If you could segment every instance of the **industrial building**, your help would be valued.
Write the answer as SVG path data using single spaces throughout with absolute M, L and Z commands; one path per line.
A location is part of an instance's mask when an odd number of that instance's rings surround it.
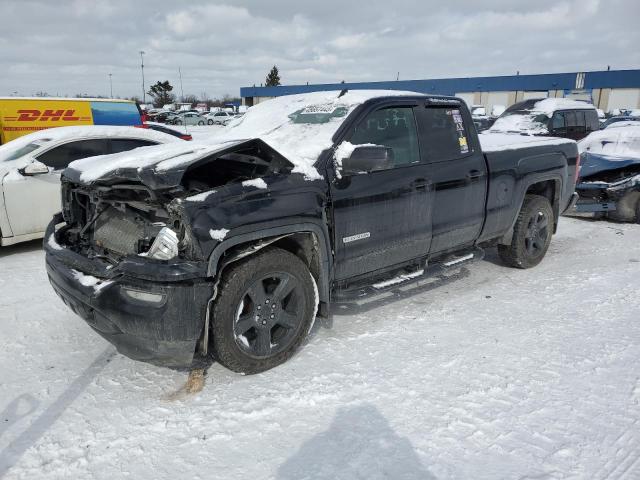
M 608 70 L 604 71 L 483 77 L 391 81 L 347 83 L 295 85 L 271 87 L 244 87 L 240 89 L 243 105 L 251 106 L 271 98 L 279 96 L 327 90 L 356 89 L 382 89 L 405 90 L 431 94 L 454 95 L 462 98 L 470 105 L 484 105 L 489 111 L 495 105 L 508 106 L 524 99 L 548 97 L 563 97 L 591 101 L 596 107 L 608 112 L 623 108 L 640 108 L 640 70 Z

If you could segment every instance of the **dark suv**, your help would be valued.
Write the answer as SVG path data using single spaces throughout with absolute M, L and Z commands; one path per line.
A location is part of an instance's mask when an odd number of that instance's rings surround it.
M 489 130 L 493 132 L 516 132 L 534 135 L 560 137 L 580 140 L 592 132 L 600 129 L 597 112 L 593 105 L 584 102 L 561 98 L 550 98 L 546 99 L 531 99 L 516 103 L 505 110 Z

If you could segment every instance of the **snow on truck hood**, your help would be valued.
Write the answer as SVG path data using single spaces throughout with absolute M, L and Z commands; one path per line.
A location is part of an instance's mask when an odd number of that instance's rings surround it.
M 123 169 L 141 169 L 152 170 L 158 173 L 172 169 L 185 169 L 191 163 L 235 144 L 254 139 L 260 139 L 277 151 L 294 165 L 293 172 L 302 173 L 307 179 L 318 179 L 320 175 L 313 165 L 322 151 L 333 146 L 332 137 L 347 117 L 356 107 L 373 98 L 392 96 L 425 96 L 414 92 L 378 90 L 353 90 L 339 97 L 340 91 L 329 91 L 279 97 L 261 103 L 252 107 L 241 117 L 233 121 L 218 133 L 205 140 L 193 141 L 188 144 L 141 148 L 128 152 L 80 160 L 70 164 L 68 177 L 74 177 L 85 183 L 93 182 Z

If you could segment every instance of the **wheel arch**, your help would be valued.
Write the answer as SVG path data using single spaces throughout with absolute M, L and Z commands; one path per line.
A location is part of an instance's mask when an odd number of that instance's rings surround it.
M 515 226 L 519 213 L 523 206 L 526 195 L 533 194 L 543 196 L 550 201 L 554 215 L 554 224 L 553 233 L 555 234 L 557 230 L 559 214 L 560 214 L 560 202 L 562 194 L 562 177 L 559 175 L 548 175 L 548 176 L 532 178 L 525 183 L 518 198 L 517 207 L 513 220 L 509 229 L 499 241 L 499 244 L 507 245 L 511 244 Z
M 325 304 L 330 303 L 331 251 L 328 234 L 325 227 L 312 223 L 297 223 L 289 225 L 268 228 L 258 231 L 231 236 L 216 246 L 209 258 L 207 276 L 218 278 L 226 266 L 236 261 L 250 256 L 268 246 L 275 246 L 291 252 L 303 260 L 308 267 L 317 284 L 320 303 Z

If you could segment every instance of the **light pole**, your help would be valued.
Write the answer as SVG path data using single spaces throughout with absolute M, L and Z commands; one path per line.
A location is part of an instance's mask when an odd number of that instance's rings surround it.
M 109 76 L 110 90 L 110 98 L 113 98 L 112 80 L 112 73 L 109 73 L 108 76 Z
M 143 103 L 144 104 L 146 104 L 146 94 L 145 90 L 144 71 L 144 64 L 143 55 L 146 53 L 142 50 L 138 53 L 140 53 L 141 59 L 141 63 L 142 83 Z

